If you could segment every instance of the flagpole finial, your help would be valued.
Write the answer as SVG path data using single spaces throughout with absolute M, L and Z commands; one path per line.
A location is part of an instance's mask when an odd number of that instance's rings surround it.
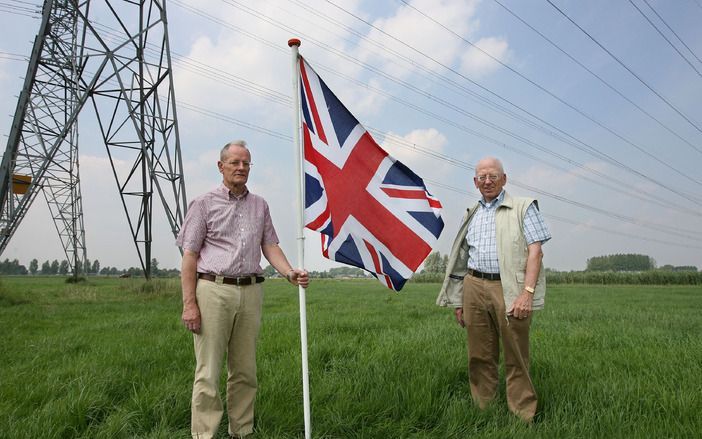
M 301 43 L 300 39 L 294 38 L 288 40 L 288 45 L 289 47 L 298 46 L 298 48 L 301 44 Z

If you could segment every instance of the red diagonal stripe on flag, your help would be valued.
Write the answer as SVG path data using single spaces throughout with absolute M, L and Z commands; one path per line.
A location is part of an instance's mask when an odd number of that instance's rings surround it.
M 383 274 L 381 265 L 378 257 L 377 252 L 373 246 L 369 243 L 367 241 L 363 240 L 366 247 L 371 255 L 373 261 L 375 273 L 382 276 L 385 282 L 387 288 L 392 289 L 392 284 L 389 276 Z
M 319 115 L 315 101 L 311 89 L 305 67 L 305 63 L 301 60 L 299 64 L 304 86 L 307 99 L 310 110 L 311 110 L 313 119 L 314 119 L 315 129 L 317 136 L 326 144 L 328 143 Z

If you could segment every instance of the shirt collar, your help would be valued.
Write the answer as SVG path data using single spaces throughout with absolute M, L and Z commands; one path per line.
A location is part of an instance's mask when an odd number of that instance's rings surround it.
M 479 203 L 485 208 L 497 208 L 503 202 L 505 195 L 505 190 L 503 189 L 498 196 L 490 202 L 486 202 L 483 197 L 480 198 Z
M 244 191 L 242 195 L 237 196 L 231 193 L 229 189 L 222 183 L 218 188 L 219 192 L 224 196 L 231 200 L 241 200 L 245 198 L 249 193 L 248 189 L 246 186 Z

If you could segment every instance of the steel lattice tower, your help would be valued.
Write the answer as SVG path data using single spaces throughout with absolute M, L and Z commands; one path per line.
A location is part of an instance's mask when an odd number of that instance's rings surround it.
M 86 251 L 79 173 L 77 119 L 86 104 L 94 110 L 140 261 L 148 279 L 151 273 L 152 213 L 154 194 L 161 200 L 173 235 L 177 235 L 185 213 L 186 202 L 169 45 L 165 1 L 44 1 L 40 30 L 36 38 L 0 169 L 0 254 L 4 250 L 38 193 L 43 192 L 67 257 L 75 275 L 82 272 Z

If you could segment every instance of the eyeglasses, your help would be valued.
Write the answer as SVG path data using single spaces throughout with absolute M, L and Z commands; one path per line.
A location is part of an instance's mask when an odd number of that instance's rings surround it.
M 253 164 L 252 163 L 248 161 L 243 161 L 235 160 L 233 161 L 224 162 L 222 163 L 227 164 L 233 166 L 237 168 L 241 166 L 246 169 L 250 168 Z
M 482 183 L 488 180 L 492 182 L 496 182 L 501 176 L 501 175 L 494 174 L 490 174 L 488 175 L 480 175 L 475 177 L 478 181 Z

